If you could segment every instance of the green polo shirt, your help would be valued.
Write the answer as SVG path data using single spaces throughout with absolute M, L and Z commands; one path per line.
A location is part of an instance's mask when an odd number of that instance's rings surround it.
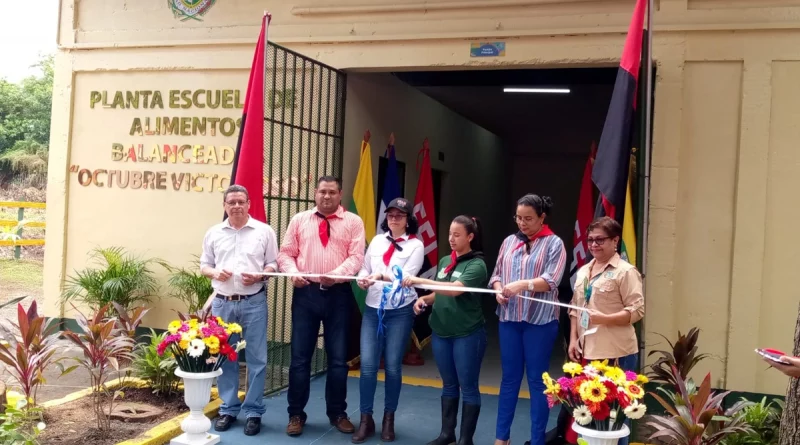
M 429 321 L 431 329 L 439 336 L 445 338 L 463 337 L 471 334 L 480 328 L 485 324 L 481 301 L 485 294 L 467 292 L 455 297 L 436 294 Z M 488 274 L 486 265 L 482 258 L 474 258 L 457 264 L 450 278 L 450 282 L 460 281 L 465 287 L 485 288 L 488 282 Z M 451 262 L 450 256 L 440 259 L 436 281 L 448 281 L 444 270 Z

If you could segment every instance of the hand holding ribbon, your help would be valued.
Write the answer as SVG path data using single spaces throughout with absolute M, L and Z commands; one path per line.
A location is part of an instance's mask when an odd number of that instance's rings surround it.
M 383 320 L 387 304 L 391 310 L 401 307 L 405 303 L 407 298 L 413 298 L 414 293 L 413 289 L 407 287 L 403 287 L 403 270 L 396 265 L 391 268 L 393 278 L 390 284 L 384 285 L 382 292 L 381 301 L 378 310 L 378 328 L 377 333 L 379 336 L 383 334 L 385 328 Z

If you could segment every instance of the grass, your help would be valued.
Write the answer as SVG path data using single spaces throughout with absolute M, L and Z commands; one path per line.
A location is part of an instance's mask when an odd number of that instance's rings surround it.
M 41 261 L 23 260 L 18 261 L 6 259 L 0 259 L 0 286 L 4 287 L 8 286 L 35 290 L 41 288 L 43 280 L 43 265 Z

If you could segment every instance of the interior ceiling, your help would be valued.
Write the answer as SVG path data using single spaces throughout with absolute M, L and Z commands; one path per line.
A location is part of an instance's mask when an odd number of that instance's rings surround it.
M 598 111 L 605 114 L 618 70 L 614 68 L 604 68 L 513 70 L 490 70 L 411 72 L 398 72 L 393 75 L 480 126 L 507 140 L 519 139 L 522 133 L 530 131 L 546 131 L 553 123 L 553 119 L 562 119 L 578 118 L 586 114 L 596 115 Z M 570 88 L 570 94 L 503 93 L 503 87 L 539 87 Z

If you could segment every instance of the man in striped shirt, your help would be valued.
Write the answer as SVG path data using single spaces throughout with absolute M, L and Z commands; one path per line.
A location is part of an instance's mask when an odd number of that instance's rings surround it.
M 350 283 L 324 277 L 319 279 L 295 277 L 291 280 L 295 288 L 292 300 L 291 362 L 289 375 L 288 402 L 289 422 L 286 433 L 291 436 L 301 435 L 307 416 L 304 409 L 309 399 L 311 360 L 316 347 L 321 322 L 324 329 L 324 341 L 328 363 L 326 386 L 327 414 L 332 425 L 344 434 L 352 434 L 355 428 L 346 415 L 347 362 L 347 345 L 350 316 L 355 301 Z M 362 219 L 341 207 L 341 182 L 337 177 L 323 176 L 318 180 L 315 196 L 316 208 L 294 215 L 288 227 L 278 257 L 278 264 L 282 272 L 355 276 L 361 269 L 365 253 L 365 231 Z

